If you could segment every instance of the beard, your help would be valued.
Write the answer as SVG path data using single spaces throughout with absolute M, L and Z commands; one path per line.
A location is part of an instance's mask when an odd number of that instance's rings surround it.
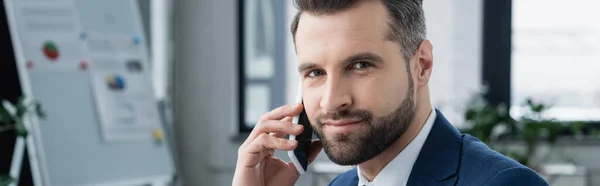
M 317 125 L 314 127 L 317 137 L 321 140 L 324 151 L 331 161 L 339 165 L 356 165 L 376 157 L 390 146 L 405 133 L 413 119 L 415 110 L 414 97 L 413 99 L 414 86 L 411 79 L 409 79 L 409 89 L 407 90 L 405 98 L 393 112 L 384 116 L 376 117 L 370 111 L 358 109 L 352 110 L 343 110 L 336 112 L 317 115 L 315 120 Z M 343 118 L 354 119 L 359 119 L 362 121 L 357 125 L 364 125 L 359 127 L 357 132 L 344 134 L 346 133 L 326 135 L 323 130 L 324 125 L 320 122 L 325 119 L 338 120 Z

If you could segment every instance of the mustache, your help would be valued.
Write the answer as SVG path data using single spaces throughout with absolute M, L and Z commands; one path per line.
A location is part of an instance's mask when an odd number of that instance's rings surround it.
M 370 111 L 366 110 L 357 109 L 355 110 L 343 110 L 334 112 L 320 113 L 315 117 L 315 119 L 318 125 L 323 125 L 323 121 L 326 120 L 330 120 L 351 119 L 358 119 L 367 122 L 371 122 L 373 115 Z

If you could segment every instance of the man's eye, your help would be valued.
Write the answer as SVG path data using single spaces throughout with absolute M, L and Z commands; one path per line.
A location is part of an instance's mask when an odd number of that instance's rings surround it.
M 313 70 L 311 71 L 306 75 L 309 77 L 316 77 L 322 75 L 322 71 L 317 70 Z
M 358 63 L 354 63 L 352 67 L 354 69 L 363 69 L 371 66 L 370 63 L 366 62 L 356 62 Z

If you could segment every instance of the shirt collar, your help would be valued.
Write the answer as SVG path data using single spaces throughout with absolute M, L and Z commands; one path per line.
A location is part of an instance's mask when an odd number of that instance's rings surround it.
M 372 182 L 369 182 L 361 173 L 359 166 L 357 166 L 357 172 L 359 179 L 358 186 L 365 186 L 402 185 L 406 185 L 413 166 L 425 142 L 432 127 L 436 117 L 436 113 L 435 109 L 431 109 L 431 112 L 429 116 L 424 125 L 415 138 L 387 165 L 381 171 L 375 178 Z

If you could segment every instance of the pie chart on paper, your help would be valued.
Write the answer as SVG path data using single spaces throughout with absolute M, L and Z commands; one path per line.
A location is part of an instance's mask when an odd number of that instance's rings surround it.
M 122 76 L 118 75 L 111 74 L 106 76 L 106 81 L 109 88 L 114 91 L 122 91 L 125 87 L 125 80 Z
M 46 57 L 47 58 L 54 62 L 59 56 L 59 52 L 58 47 L 54 42 L 50 41 L 46 41 L 44 44 L 42 49 L 44 54 Z

